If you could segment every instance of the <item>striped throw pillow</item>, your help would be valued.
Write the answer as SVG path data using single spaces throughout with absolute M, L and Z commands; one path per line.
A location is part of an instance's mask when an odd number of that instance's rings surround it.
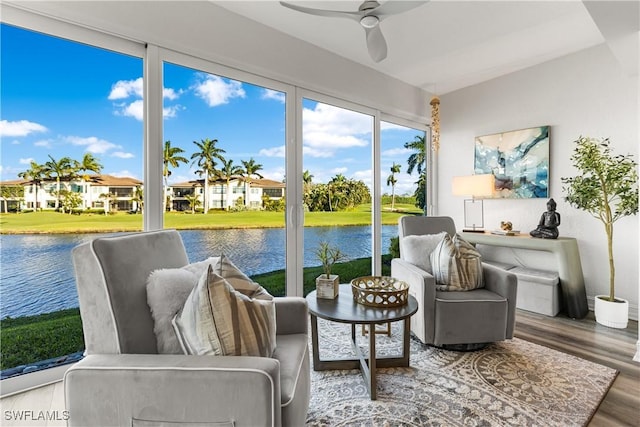
M 447 234 L 434 250 L 431 254 L 431 260 L 433 275 L 436 282 L 436 289 L 442 291 L 467 291 L 484 287 L 482 266 L 480 253 L 472 245 L 456 234 L 453 239 Z
M 276 339 L 275 302 L 271 299 L 259 299 L 251 298 L 235 290 L 226 279 L 213 272 L 211 265 L 191 293 L 182 309 L 173 319 L 173 325 L 183 350 L 184 354 L 207 355 L 227 355 L 271 357 L 275 349 Z

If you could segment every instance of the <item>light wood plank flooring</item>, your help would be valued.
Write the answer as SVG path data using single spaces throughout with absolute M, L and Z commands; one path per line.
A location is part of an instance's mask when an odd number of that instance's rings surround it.
M 640 426 L 640 363 L 632 361 L 636 348 L 638 337 L 638 322 L 630 321 L 628 328 L 624 330 L 612 329 L 596 324 L 592 311 L 585 319 L 575 320 L 560 316 L 553 318 L 519 310 L 517 316 L 516 333 L 517 337 L 617 369 L 620 373 L 588 426 L 598 427 L 629 426 Z M 61 420 L 40 421 L 26 420 L 8 420 L 6 411 L 31 411 L 35 416 L 40 411 L 61 415 L 64 410 L 64 403 L 62 383 L 60 382 L 24 393 L 8 397 L 0 400 L 1 419 L 0 426 L 60 426 L 66 423 Z

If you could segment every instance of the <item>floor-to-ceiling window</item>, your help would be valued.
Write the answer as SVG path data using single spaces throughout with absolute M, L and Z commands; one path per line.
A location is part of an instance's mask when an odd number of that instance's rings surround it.
M 372 222 L 372 150 L 374 130 L 374 116 L 355 110 L 356 107 L 348 108 L 310 98 L 303 98 L 302 125 L 303 165 L 303 198 L 305 213 L 304 242 L 304 267 L 322 265 L 318 253 L 324 243 L 328 245 L 330 250 L 339 250 L 343 257 L 332 274 L 338 274 L 343 282 L 357 276 L 371 274 Z M 305 279 L 305 294 L 315 287 L 313 276 Z
M 273 295 L 282 296 L 286 294 L 286 232 L 285 223 L 286 201 L 286 115 L 286 92 L 246 81 L 246 77 L 237 72 L 187 57 L 180 56 L 181 63 L 163 62 L 164 121 L 163 132 L 164 227 L 180 229 L 190 261 L 198 261 L 204 257 L 224 254 L 246 274 L 266 287 Z M 221 71 L 236 75 L 222 76 Z
M 403 215 L 420 215 L 424 213 L 424 209 L 427 202 L 427 179 L 428 151 L 425 146 L 426 133 L 424 129 L 417 129 L 409 126 L 392 123 L 388 121 L 381 121 L 380 153 L 380 175 L 381 193 L 380 206 L 382 222 L 381 247 L 383 272 L 390 273 L 386 268 L 390 263 L 390 257 L 399 255 L 397 236 L 397 217 Z M 383 255 L 388 255 L 386 260 Z
M 122 52 L 67 40 L 1 23 L 1 91 L 2 117 L 0 122 L 1 156 L 0 184 L 5 205 L 0 214 L 1 236 L 0 305 L 3 376 L 36 370 L 44 366 L 40 361 L 81 353 L 84 348 L 70 249 L 103 233 L 142 229 L 143 145 L 142 109 L 142 45 L 131 44 Z M 109 39 L 105 38 L 103 47 L 109 47 Z

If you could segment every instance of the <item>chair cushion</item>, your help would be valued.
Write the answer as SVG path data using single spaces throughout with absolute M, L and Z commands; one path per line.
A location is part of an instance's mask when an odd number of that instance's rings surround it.
M 481 256 L 479 252 L 469 243 L 457 234 L 452 239 L 447 233 L 431 254 L 432 273 L 436 281 L 436 289 L 442 291 L 467 291 L 483 287 L 483 278 Z
M 208 270 L 200 279 L 197 285 L 190 294 L 183 308 L 173 319 L 173 325 L 185 354 L 253 356 L 271 357 L 275 349 L 276 341 L 275 302 L 271 299 L 257 299 L 251 298 L 235 290 L 227 280 L 213 272 L 213 267 L 209 266 Z
M 271 300 L 272 296 L 261 286 L 249 278 L 233 264 L 227 256 L 223 255 L 219 257 L 211 257 L 203 261 L 192 263 L 178 269 L 162 269 L 153 271 L 147 280 L 147 300 L 154 322 L 154 332 L 156 336 L 158 354 L 183 354 L 182 348 L 179 342 L 172 324 L 173 317 L 182 309 L 189 295 L 210 265 L 218 275 L 226 279 L 233 287 L 237 291 L 251 298 L 266 299 Z
M 402 259 L 410 263 L 419 267 L 423 270 L 431 274 L 432 272 L 432 267 L 430 259 L 431 254 L 447 233 L 445 231 L 437 234 L 409 235 L 400 239 L 400 248 Z

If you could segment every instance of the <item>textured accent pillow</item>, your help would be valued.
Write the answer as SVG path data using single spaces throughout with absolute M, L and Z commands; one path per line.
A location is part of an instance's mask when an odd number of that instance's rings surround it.
M 228 281 L 235 290 L 250 298 L 263 299 L 271 300 L 273 297 L 261 286 L 257 283 L 253 281 L 234 265 L 228 257 L 222 254 L 219 261 L 215 266 L 214 272 Z
M 154 323 L 154 332 L 157 342 L 157 350 L 159 354 L 183 354 L 181 347 L 171 323 L 173 318 L 180 310 L 201 276 L 207 269 L 209 265 L 215 265 L 219 263 L 221 257 L 211 257 L 206 260 L 190 264 L 181 268 L 155 270 L 149 275 L 146 286 L 147 294 L 147 301 Z
M 183 308 L 173 319 L 173 325 L 185 354 L 208 355 L 227 355 L 271 357 L 275 349 L 276 339 L 275 302 L 271 300 L 250 298 L 234 289 L 227 280 L 213 272 L 211 265 L 206 273 L 202 276 L 188 298 Z
M 402 258 L 408 262 L 419 267 L 423 270 L 431 274 L 432 272 L 432 268 L 430 258 L 431 253 L 447 234 L 445 231 L 437 234 L 415 235 L 411 235 L 403 237 L 400 242 Z
M 437 246 L 431 254 L 431 262 L 433 270 L 433 275 L 436 281 L 436 289 L 443 291 L 467 291 L 484 287 L 482 266 L 480 253 L 469 243 L 457 234 L 452 238 L 447 234 L 444 238 Z

